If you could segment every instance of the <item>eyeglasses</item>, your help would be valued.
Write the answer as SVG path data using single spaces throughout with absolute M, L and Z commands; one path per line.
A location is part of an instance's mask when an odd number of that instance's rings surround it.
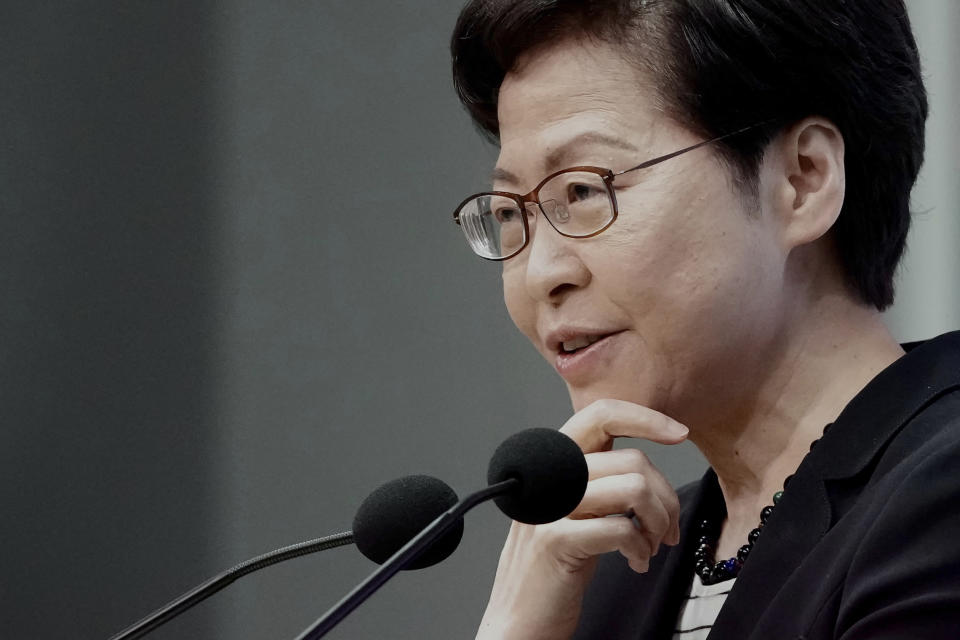
M 554 229 L 563 236 L 573 238 L 589 238 L 597 235 L 612 225 L 618 216 L 617 202 L 612 183 L 617 176 L 652 166 L 701 147 L 739 134 L 767 123 L 761 122 L 690 146 L 644 162 L 628 169 L 615 173 L 611 169 L 589 166 L 578 166 L 551 173 L 526 195 L 500 191 L 483 192 L 469 196 L 457 208 L 453 215 L 455 223 L 461 227 L 472 250 L 482 258 L 495 261 L 506 260 L 520 253 L 530 241 L 529 218 L 534 218 L 538 209 Z

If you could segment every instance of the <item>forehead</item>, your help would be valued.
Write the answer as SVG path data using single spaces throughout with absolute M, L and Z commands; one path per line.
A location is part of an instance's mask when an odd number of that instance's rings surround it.
M 654 92 L 639 70 L 627 61 L 610 45 L 580 40 L 568 40 L 538 49 L 523 57 L 502 83 L 498 101 L 498 115 L 501 147 L 500 166 L 526 163 L 531 156 L 543 156 L 566 141 L 586 133 L 600 133 L 623 140 L 632 146 L 642 148 L 652 135 L 655 123 L 664 118 L 656 107 Z

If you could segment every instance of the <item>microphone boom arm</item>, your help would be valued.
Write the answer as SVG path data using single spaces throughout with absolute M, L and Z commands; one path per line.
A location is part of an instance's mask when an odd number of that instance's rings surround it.
M 514 489 L 521 482 L 516 478 L 509 478 L 469 495 L 438 517 L 392 556 L 368 577 L 296 638 L 296 640 L 316 640 L 321 638 L 382 586 L 388 580 L 427 548 L 452 526 L 456 524 L 464 514 L 478 504 Z
M 315 552 L 353 543 L 353 533 L 348 531 L 284 547 L 248 560 L 210 579 L 187 592 L 110 638 L 110 640 L 133 640 L 141 637 L 221 590 L 242 576 L 283 561 Z

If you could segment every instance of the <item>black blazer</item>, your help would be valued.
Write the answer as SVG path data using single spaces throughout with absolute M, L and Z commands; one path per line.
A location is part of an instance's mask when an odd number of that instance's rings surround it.
M 802 463 L 751 552 L 710 633 L 710 640 L 803 640 L 960 639 L 960 334 L 959 330 L 925 342 L 902 345 L 909 352 L 874 378 L 850 403 Z M 715 474 L 710 469 L 701 480 L 681 488 L 681 541 L 676 547 L 662 547 L 645 575 L 633 573 L 618 553 L 603 555 L 586 597 L 576 639 L 671 639 L 693 571 L 698 521 L 725 509 Z

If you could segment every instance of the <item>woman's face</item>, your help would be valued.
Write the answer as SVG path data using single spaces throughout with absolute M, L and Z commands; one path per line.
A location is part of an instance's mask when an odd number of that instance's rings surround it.
M 710 403 L 710 395 L 731 390 L 724 385 L 747 385 L 751 343 L 774 334 L 785 260 L 764 217 L 735 188 L 709 145 L 648 168 L 615 178 L 619 215 L 611 227 L 593 238 L 563 238 L 539 216 L 531 220 L 531 243 L 518 255 L 503 263 L 504 298 L 513 321 L 565 380 L 576 411 L 599 398 L 614 398 L 640 403 L 679 418 L 689 402 Z M 501 142 L 494 189 L 525 193 L 552 171 L 578 165 L 604 166 L 617 172 L 698 142 L 703 139 L 675 124 L 659 111 L 652 91 L 643 87 L 638 73 L 609 46 L 571 41 L 536 52 L 505 78 L 498 98 Z

